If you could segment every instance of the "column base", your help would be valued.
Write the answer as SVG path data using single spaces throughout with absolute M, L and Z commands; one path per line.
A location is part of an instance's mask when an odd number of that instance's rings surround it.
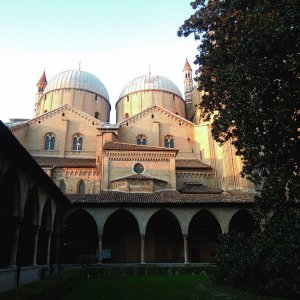
M 191 263 L 189 262 L 184 262 L 185 265 L 186 263 L 186 265 Z
M 141 262 L 141 264 L 146 264 L 146 262 Z
M 5 268 L 10 269 L 17 269 L 17 266 L 15 265 L 9 265 Z

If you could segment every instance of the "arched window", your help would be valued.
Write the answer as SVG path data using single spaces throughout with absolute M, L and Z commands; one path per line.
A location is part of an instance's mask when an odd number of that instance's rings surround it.
M 124 118 L 124 119 L 128 119 L 129 118 L 129 114 L 127 113 L 125 113 Z
M 147 143 L 147 141 L 146 136 L 142 135 L 138 135 L 140 136 L 137 136 L 137 145 L 146 145 Z
M 72 150 L 75 151 L 82 151 L 83 147 L 83 139 L 81 135 L 80 134 L 76 134 L 75 136 L 74 134 L 73 141 Z
M 174 148 L 174 140 L 173 136 L 169 135 L 167 135 L 164 139 L 166 149 L 167 148 Z
M 66 184 L 64 180 L 61 180 L 60 182 L 60 186 L 59 187 L 61 191 L 61 192 L 66 193 Z
M 47 151 L 53 151 L 55 147 L 55 135 L 53 133 L 49 133 L 47 134 L 46 134 L 45 138 L 44 149 Z
M 80 194 L 84 194 L 85 192 L 85 184 L 83 180 L 80 180 L 78 184 L 78 193 Z
M 99 119 L 99 112 L 95 112 L 95 118 L 98 119 Z

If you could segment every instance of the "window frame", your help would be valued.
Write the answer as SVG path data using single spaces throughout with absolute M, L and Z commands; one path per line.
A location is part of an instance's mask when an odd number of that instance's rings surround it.
M 72 142 L 72 151 L 74 151 L 78 152 L 83 151 L 83 136 L 81 134 L 77 133 L 73 135 Z M 75 139 L 77 140 L 76 143 L 76 147 L 74 147 L 75 143 Z
M 45 134 L 44 139 L 44 151 L 55 151 L 55 145 L 56 135 L 54 133 L 50 132 L 47 132 L 49 133 Z M 48 138 L 48 142 L 47 140 Z
M 170 149 L 171 149 L 175 148 L 174 137 L 172 135 L 168 135 L 164 137 L 164 147 Z
M 136 139 L 136 144 L 139 145 L 147 145 L 147 137 L 145 135 L 141 134 L 137 136 Z
M 77 193 L 80 194 L 85 194 L 86 192 L 86 185 L 84 181 L 85 180 L 80 179 L 78 182 L 77 187 Z

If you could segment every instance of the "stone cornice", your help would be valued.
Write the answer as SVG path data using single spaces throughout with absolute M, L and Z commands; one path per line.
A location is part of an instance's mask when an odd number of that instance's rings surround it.
M 152 113 L 157 112 L 163 113 L 172 119 L 173 119 L 177 122 L 185 125 L 186 126 L 193 127 L 194 125 L 193 123 L 180 116 L 173 113 L 159 106 L 155 105 L 151 107 L 146 109 L 143 111 L 131 117 L 120 123 L 120 128 L 125 127 L 135 123 L 137 121 Z
M 50 111 L 32 119 L 25 124 L 38 124 L 45 120 L 53 117 L 59 114 L 70 112 L 75 115 L 77 115 L 84 119 L 93 125 L 93 126 L 98 127 L 101 123 L 101 121 L 82 111 L 74 107 L 67 104 L 64 105 L 51 111 Z M 67 120 L 66 116 L 62 116 L 66 119 Z
M 127 151 L 123 151 L 105 150 L 104 152 L 104 156 L 108 158 L 109 160 L 114 161 L 166 161 L 166 162 L 171 160 L 169 159 L 175 159 L 177 152 L 176 150 L 167 152 L 165 151 L 134 151 L 130 151 L 130 153 Z

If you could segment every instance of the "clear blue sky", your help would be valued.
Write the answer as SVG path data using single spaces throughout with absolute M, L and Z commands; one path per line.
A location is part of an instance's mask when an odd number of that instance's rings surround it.
M 147 73 L 150 63 L 152 73 L 169 77 L 182 91 L 182 70 L 186 56 L 192 63 L 196 54 L 196 44 L 191 37 L 187 39 L 177 37 L 177 31 L 179 27 L 193 12 L 189 4 L 191 0 L 129 0 L 125 1 L 79 0 L 9 0 L 0 2 L 0 119 L 6 121 L 10 118 L 19 117 L 32 117 L 34 106 L 36 87 L 35 85 L 45 68 L 48 81 L 56 74 L 64 70 L 78 68 L 78 64 L 81 60 L 81 69 L 93 73 L 106 85 L 113 108 L 124 85 L 134 78 Z M 112 112 L 112 120 L 114 120 L 114 112 Z

